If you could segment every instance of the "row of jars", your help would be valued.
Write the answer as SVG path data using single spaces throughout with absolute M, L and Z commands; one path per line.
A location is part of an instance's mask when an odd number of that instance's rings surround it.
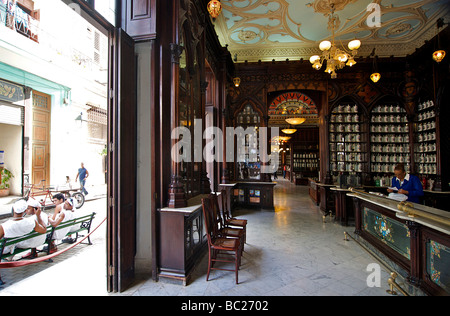
M 363 163 L 352 163 L 340 162 L 336 163 L 335 162 L 331 163 L 331 171 L 348 172 L 353 172 L 351 171 L 359 172 L 363 172 Z
M 434 102 L 431 100 L 427 101 L 426 101 L 418 104 L 418 109 L 419 111 L 424 110 L 426 109 L 434 106 Z
M 358 107 L 356 104 L 352 105 L 348 104 L 346 105 L 340 105 L 332 112 L 335 113 L 357 113 L 358 111 Z
M 300 158 L 311 159 L 317 159 L 318 157 L 318 153 L 294 153 L 293 158 L 300 159 Z
M 424 123 L 420 123 L 417 125 L 418 131 L 424 131 L 431 130 L 436 128 L 436 123 L 435 121 L 431 121 L 431 122 Z
M 422 174 L 437 174 L 437 168 L 436 164 L 419 164 L 418 168 L 417 168 L 419 173 Z
M 371 142 L 389 143 L 409 143 L 409 135 L 407 134 L 378 134 L 376 135 L 371 135 Z
M 419 153 L 428 152 L 435 152 L 436 150 L 436 144 L 434 143 L 428 143 L 430 144 L 424 143 L 420 143 L 416 148 L 416 152 L 421 152 Z
M 374 133 L 407 133 L 408 131 L 408 126 L 406 125 L 394 125 L 391 124 L 387 125 L 372 125 L 371 128 L 371 132 Z
M 361 143 L 346 143 L 348 144 L 340 143 L 330 143 L 329 146 L 331 152 L 337 152 L 335 151 L 341 152 L 345 151 L 350 152 L 362 152 L 362 147 Z
M 363 162 L 363 154 L 361 153 L 331 153 L 331 161 L 346 162 Z
M 405 110 L 398 105 L 394 105 L 390 104 L 392 105 L 379 105 L 372 110 L 372 113 L 396 113 L 405 112 Z
M 391 163 L 385 164 L 387 163 L 379 164 L 381 163 L 376 163 L 371 165 L 371 172 L 377 172 L 394 173 L 395 166 L 398 165 L 395 163 Z M 408 172 L 409 172 L 409 166 L 407 165 L 405 165 L 405 171 Z
M 397 115 L 392 114 L 390 115 L 373 115 L 371 119 L 371 122 L 374 123 L 404 123 L 408 122 L 407 117 L 406 115 L 397 114 Z
M 400 143 L 402 144 L 388 144 L 384 145 L 380 144 L 373 144 L 371 147 L 371 152 L 374 153 L 408 153 L 410 149 L 410 148 L 409 144 L 404 144 Z
M 432 141 L 436 140 L 436 132 L 431 132 L 433 133 L 429 133 L 419 134 L 418 137 L 418 142 L 421 142 Z
M 341 124 L 338 125 L 330 124 L 329 131 L 333 133 L 334 132 L 360 132 L 361 130 L 361 128 L 359 124 L 347 124 L 349 125 Z
M 359 115 L 355 114 L 348 114 L 346 115 L 341 114 L 337 115 L 332 115 L 330 119 L 330 122 L 335 123 L 335 122 L 340 123 L 356 123 L 360 122 L 360 118 Z
M 318 168 L 318 163 L 316 162 L 294 162 L 293 165 L 293 167 L 298 169 L 299 168 Z
M 361 134 L 349 133 L 351 134 L 342 134 L 344 135 L 339 134 L 335 135 L 336 134 L 330 134 L 330 142 L 361 142 Z
M 396 163 L 408 163 L 410 162 L 410 158 L 409 154 L 386 154 L 384 155 L 379 154 L 375 155 L 371 155 L 371 162 L 377 162 Z
M 423 113 L 419 113 L 418 116 L 418 121 L 421 121 L 429 119 L 434 118 L 436 115 L 434 110 L 430 110 L 432 111 L 428 111 Z
M 435 163 L 437 162 L 437 158 L 436 154 L 419 154 L 421 155 L 416 155 L 416 159 L 415 160 L 419 163 Z

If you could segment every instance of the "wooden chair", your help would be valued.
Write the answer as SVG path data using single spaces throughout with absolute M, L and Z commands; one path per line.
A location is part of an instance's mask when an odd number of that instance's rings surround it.
M 228 238 L 220 236 L 217 224 L 213 216 L 213 200 L 210 198 L 202 199 L 202 206 L 205 224 L 205 228 L 207 236 L 208 248 L 208 261 L 207 282 L 209 279 L 210 271 L 212 270 L 235 271 L 236 284 L 238 284 L 238 273 L 241 259 L 242 251 L 241 243 L 239 238 Z M 234 263 L 234 270 L 229 269 L 213 267 L 215 262 L 229 262 Z M 232 259 L 227 260 L 227 257 L 219 257 L 219 254 L 230 256 L 231 255 Z
M 245 219 L 241 219 L 233 218 L 231 214 L 231 210 L 228 209 L 227 197 L 227 193 L 226 190 L 222 190 L 221 193 L 221 198 L 222 212 L 224 220 L 224 225 L 227 227 L 238 228 L 243 230 L 244 239 L 244 243 L 246 243 L 246 232 L 247 220 Z
M 212 202 L 212 214 L 216 224 L 218 225 L 218 232 L 221 237 L 236 238 L 240 239 L 241 243 L 242 251 L 243 251 L 245 239 L 244 233 L 245 233 L 243 229 L 237 228 L 233 228 L 226 225 L 225 220 L 219 207 L 218 196 L 212 193 L 209 197 Z

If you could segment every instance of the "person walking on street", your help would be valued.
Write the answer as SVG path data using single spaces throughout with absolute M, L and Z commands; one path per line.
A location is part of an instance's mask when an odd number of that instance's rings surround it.
M 76 176 L 75 182 L 77 182 L 78 177 L 80 180 L 80 184 L 82 193 L 86 196 L 88 193 L 85 187 L 87 176 L 88 178 L 89 174 L 88 170 L 84 167 L 84 163 L 81 163 L 81 168 L 78 169 L 78 172 Z

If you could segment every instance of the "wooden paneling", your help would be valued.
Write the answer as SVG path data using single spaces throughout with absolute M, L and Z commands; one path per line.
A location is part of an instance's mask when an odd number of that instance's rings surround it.
M 156 38 L 156 0 L 125 0 L 122 5 L 122 25 L 125 31 L 135 40 L 147 40 Z

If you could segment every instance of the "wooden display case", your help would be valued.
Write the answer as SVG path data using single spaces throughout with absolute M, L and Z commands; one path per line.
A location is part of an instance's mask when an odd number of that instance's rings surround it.
M 437 141 L 437 134 L 436 111 L 433 100 L 427 100 L 422 102 L 418 103 L 416 111 L 417 115 L 416 119 L 414 152 L 415 166 L 415 170 L 418 175 L 425 176 L 428 180 L 424 188 L 433 190 L 438 170 L 437 165 L 438 158 L 437 153 L 438 148 Z
M 370 121 L 371 171 L 374 178 L 386 175 L 389 177 L 393 176 L 395 166 L 399 163 L 404 163 L 406 171 L 410 172 L 411 161 L 410 130 L 406 110 L 397 103 L 384 102 L 377 105 L 372 109 Z
M 364 116 L 360 107 L 354 102 L 338 103 L 332 111 L 329 119 L 330 165 L 330 169 L 334 184 L 338 183 L 342 186 L 362 186 L 364 175 L 368 170 L 368 153 L 366 124 L 364 124 Z
M 291 142 L 289 158 L 290 170 L 291 171 L 289 179 L 297 185 L 308 185 L 308 178 L 318 178 L 319 174 L 320 166 L 319 137 L 319 132 L 318 128 L 299 128 L 296 134 L 293 138 Z

